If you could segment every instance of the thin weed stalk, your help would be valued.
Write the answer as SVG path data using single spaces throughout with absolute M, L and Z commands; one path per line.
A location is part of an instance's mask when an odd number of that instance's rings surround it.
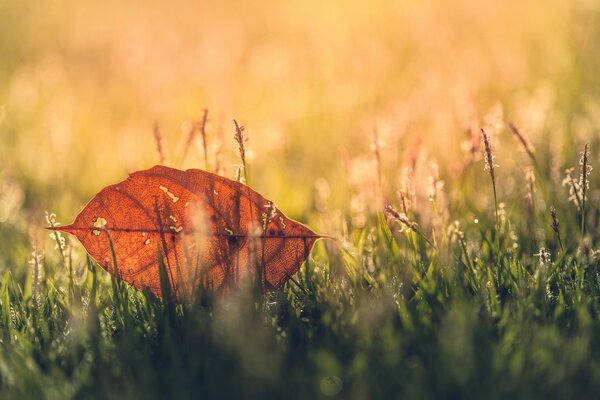
M 380 145 L 378 131 L 375 127 L 373 130 L 373 141 L 372 148 L 374 156 L 376 163 L 377 174 L 378 192 L 378 197 L 382 202 L 383 198 L 382 172 Z
M 551 210 L 552 226 L 551 224 L 553 231 L 554 231 L 558 241 L 561 250 L 564 254 L 564 249 L 560 234 L 560 232 L 559 228 L 560 224 L 558 219 L 556 210 L 554 206 L 552 206 L 550 212 Z
M 107 236 L 111 253 L 112 260 L 114 268 L 113 272 L 111 275 L 111 281 L 113 292 L 113 300 L 116 309 L 120 311 L 119 319 L 121 326 L 126 327 L 130 319 L 128 304 L 127 287 L 121 279 L 121 274 L 119 273 L 115 248 L 113 239 L 109 229 L 105 227 L 101 227 L 100 230 L 104 232 Z
M 485 169 L 489 172 L 491 178 L 493 191 L 494 203 L 495 211 L 496 239 L 498 251 L 498 254 L 500 254 L 500 229 L 499 214 L 497 196 L 496 182 L 495 175 L 495 165 L 494 161 L 495 157 L 493 154 L 491 144 L 489 138 L 487 134 L 483 128 L 481 128 L 481 131 L 484 144 Z
M 163 140 L 158 123 L 155 123 L 153 131 L 156 147 L 157 153 L 159 157 L 159 160 L 160 164 L 164 164 L 166 159 L 162 141 Z
M 384 210 L 387 214 L 391 216 L 394 220 L 400 223 L 416 233 L 419 236 L 430 246 L 436 251 L 438 250 L 436 245 L 424 234 L 419 230 L 417 225 L 415 222 L 411 221 L 404 215 L 397 212 L 391 205 L 387 205 Z
M 45 214 L 48 225 L 48 229 L 54 231 L 50 235 L 56 243 L 56 249 L 58 249 L 60 254 L 63 267 L 66 269 L 68 268 L 67 263 L 65 251 L 65 240 L 63 236 L 58 231 L 58 227 L 60 223 L 56 221 L 56 216 L 54 213 L 50 213 L 46 212 Z
M 529 141 L 525 137 L 518 127 L 512 122 L 507 123 L 514 135 L 520 143 L 537 170 L 537 162 L 535 156 L 535 150 Z
M 589 155 L 588 144 L 585 144 L 584 150 L 582 154 L 580 162 L 581 168 L 580 180 L 579 184 L 581 188 L 581 227 L 581 235 L 583 239 L 585 232 L 585 213 L 586 201 L 587 189 L 589 185 L 588 175 L 591 170 L 591 166 L 589 166 Z
M 209 170 L 208 153 L 207 145 L 206 130 L 206 126 L 208 119 L 208 110 L 206 107 L 203 112 L 203 115 L 199 130 L 202 140 L 203 151 L 204 157 L 205 166 L 206 170 Z
M 536 157 L 536 151 L 534 147 L 524 134 L 522 130 L 517 127 L 515 123 L 509 122 L 508 124 L 513 134 L 516 138 L 529 158 L 534 171 L 535 183 L 539 188 L 544 201 L 548 204 L 552 202 L 552 196 L 550 192 L 551 190 L 548 185 L 549 182 L 544 177 L 546 176 L 545 172 L 541 169 L 537 158 Z
M 246 160 L 245 143 L 247 139 L 244 134 L 245 127 L 238 124 L 237 120 L 233 120 L 235 127 L 235 133 L 234 138 L 238 144 L 239 153 L 242 163 L 243 175 L 244 179 L 244 183 L 248 183 L 247 169 Z M 238 175 L 238 181 L 242 180 L 241 179 L 241 174 Z
M 180 156 L 179 165 L 182 165 L 187 155 L 188 151 L 191 146 L 195 136 L 196 135 L 197 125 L 196 123 L 192 123 L 190 126 L 187 134 L 187 138 L 184 145 L 182 152 Z

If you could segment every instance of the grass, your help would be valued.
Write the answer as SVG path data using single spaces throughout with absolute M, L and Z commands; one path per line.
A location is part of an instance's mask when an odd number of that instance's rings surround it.
M 200 2 L 111 4 L 65 0 L 59 8 L 48 2 L 0 1 L 0 390 L 0 399 L 313 398 L 362 399 L 498 398 L 589 399 L 600 393 L 600 153 L 600 9 L 596 0 L 509 1 L 346 2 Z M 87 258 L 80 244 L 70 236 L 48 237 L 44 209 L 58 213 L 48 220 L 70 222 L 85 202 L 106 185 L 163 160 L 168 166 L 205 169 L 247 182 L 289 216 L 336 240 L 320 240 L 297 275 L 279 290 L 263 295 L 248 287 L 224 296 L 204 294 L 193 304 L 177 304 L 128 287 Z M 489 137 L 489 154 L 482 142 L 481 127 Z M 484 169 L 486 157 L 494 175 Z
M 474 210 L 455 202 L 439 184 L 422 208 L 402 206 L 410 215 L 382 206 L 366 212 L 361 226 L 340 227 L 335 241 L 320 241 L 296 277 L 280 290 L 265 295 L 245 289 L 223 295 L 204 294 L 193 304 L 176 304 L 133 289 L 111 276 L 57 236 L 55 254 L 34 253 L 28 269 L 3 269 L 0 284 L 0 398 L 319 398 L 323 397 L 352 398 L 591 398 L 600 388 L 600 258 L 593 248 L 596 236 L 580 237 L 579 212 L 598 216 L 598 204 L 591 201 L 580 211 L 569 201 L 567 190 L 556 186 L 553 212 L 528 208 L 518 192 L 510 199 L 510 216 L 491 198 L 493 209 Z M 471 171 L 473 182 L 462 180 L 461 196 L 478 196 L 475 181 L 486 179 L 482 164 L 480 170 Z M 540 226 L 534 237 L 529 236 L 528 212 Z M 550 176 L 536 175 L 540 188 L 553 186 Z M 597 220 L 588 219 L 588 235 L 598 230 Z M 592 179 L 587 196 L 597 196 Z M 502 175 L 496 175 L 494 184 L 502 185 Z M 479 216 L 478 224 L 472 221 L 473 210 Z M 48 223 L 56 224 L 54 215 L 48 215 Z M 586 173 L 585 180 L 596 178 Z

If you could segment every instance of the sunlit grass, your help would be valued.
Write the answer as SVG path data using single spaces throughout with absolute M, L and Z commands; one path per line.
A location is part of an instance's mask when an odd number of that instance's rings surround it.
M 316 398 L 330 394 L 339 398 L 593 398 L 600 388 L 600 244 L 600 175 L 597 155 L 600 150 L 599 9 L 594 1 L 557 2 L 461 0 L 456 2 L 294 2 L 143 5 L 65 3 L 64 7 L 13 1 L 0 3 L 0 237 L 0 398 Z M 300 272 L 282 289 L 262 296 L 251 290 L 199 297 L 195 304 L 177 305 L 134 290 L 96 266 L 73 238 L 48 237 L 47 223 L 70 222 L 89 198 L 103 187 L 125 178 L 127 172 L 148 168 L 162 159 L 172 168 L 202 168 L 245 180 L 288 215 L 337 240 L 320 240 Z M 492 152 L 486 153 L 480 130 L 485 131 Z M 238 158 L 240 140 L 245 145 L 243 162 Z M 161 137 L 161 152 L 157 152 L 154 131 Z

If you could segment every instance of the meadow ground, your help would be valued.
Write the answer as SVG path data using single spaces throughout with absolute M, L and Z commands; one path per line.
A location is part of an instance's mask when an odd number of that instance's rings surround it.
M 600 390 L 600 123 L 600 9 L 596 1 L 569 2 L 491 1 L 460 0 L 455 2 L 313 2 L 248 4 L 233 1 L 210 5 L 83 4 L 66 1 L 62 8 L 12 0 L 0 4 L 0 398 L 354 398 L 595 398 Z M 247 127 L 248 183 L 290 216 L 335 240 L 320 240 L 298 274 L 281 289 L 263 295 L 249 288 L 215 296 L 205 293 L 192 304 L 171 304 L 129 287 L 92 262 L 75 238 L 50 236 L 44 227 L 55 222 L 70 223 L 88 199 L 103 187 L 160 161 L 175 168 L 204 168 L 232 178 L 240 164 L 231 121 L 234 116 Z M 188 143 L 190 127 L 202 118 L 204 108 L 208 108 L 207 145 L 199 135 Z M 152 129 L 157 123 L 163 154 L 158 155 Z

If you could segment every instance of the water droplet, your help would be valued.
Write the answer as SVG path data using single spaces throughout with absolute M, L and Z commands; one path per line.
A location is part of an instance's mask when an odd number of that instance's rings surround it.
M 150 238 L 146 239 L 144 243 L 145 245 L 149 245 L 151 241 L 150 242 Z
M 177 222 L 177 218 L 172 215 L 169 215 L 169 217 L 173 222 Z

